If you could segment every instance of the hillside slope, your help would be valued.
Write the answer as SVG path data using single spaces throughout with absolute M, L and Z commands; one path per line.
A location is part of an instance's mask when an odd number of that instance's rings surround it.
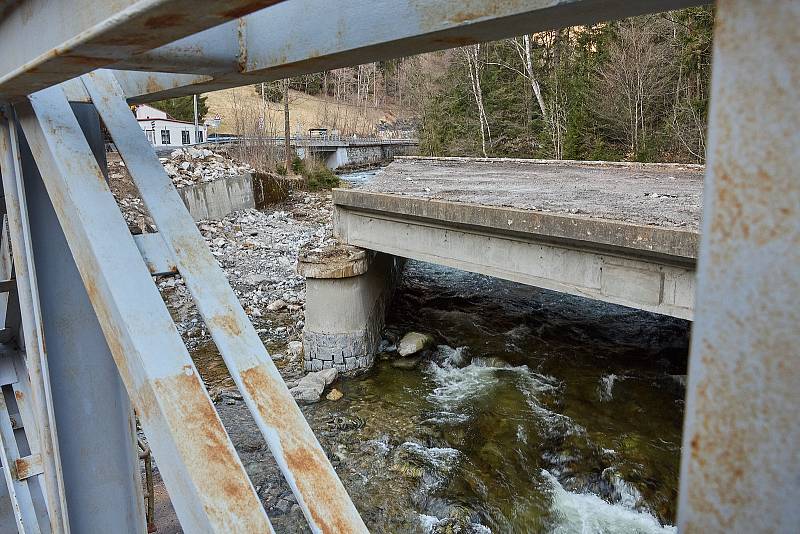
M 397 111 L 386 108 L 365 107 L 335 102 L 333 98 L 309 95 L 298 91 L 290 90 L 289 97 L 291 133 L 304 133 L 310 128 L 327 128 L 331 130 L 338 130 L 344 135 L 358 134 L 363 135 L 374 134 L 376 125 L 382 120 L 391 123 L 395 123 Z M 218 114 L 221 119 L 221 125 L 216 133 L 244 134 L 253 134 L 258 128 L 262 116 L 265 116 L 265 124 L 267 131 L 282 135 L 284 128 L 283 102 L 265 102 L 267 107 L 251 85 L 204 94 L 209 111 L 206 118 L 212 118 Z M 212 129 L 208 134 L 215 133 Z

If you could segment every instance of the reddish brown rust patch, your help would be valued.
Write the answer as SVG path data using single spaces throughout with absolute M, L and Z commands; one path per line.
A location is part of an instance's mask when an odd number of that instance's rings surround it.
M 308 507 L 314 522 L 323 533 L 361 532 L 366 530 L 356 513 L 347 514 L 353 507 L 342 484 L 335 476 L 331 476 L 333 468 L 317 443 L 316 439 L 305 421 L 302 414 L 282 382 L 278 382 L 262 367 L 253 367 L 241 372 L 242 381 L 246 390 L 259 393 L 257 398 L 257 409 L 266 424 L 274 429 L 279 438 L 287 466 L 293 475 L 299 491 Z M 268 406 L 258 402 L 266 398 L 276 400 Z
M 230 18 L 237 18 L 242 17 L 251 13 L 278 3 L 281 0 L 263 0 L 261 1 L 253 1 L 225 11 L 221 13 L 223 17 Z
M 34 457 L 29 457 L 16 459 L 14 463 L 14 470 L 17 479 L 22 480 L 34 475 L 39 471 L 41 458 L 37 455 Z
M 171 424 L 175 446 L 185 466 L 191 474 L 192 481 L 211 521 L 220 531 L 264 532 L 268 531 L 266 516 L 215 410 L 204 391 L 197 373 L 183 373 L 174 376 L 153 381 L 151 393 L 142 392 L 140 404 L 143 417 L 151 416 L 157 402 L 164 412 L 163 417 Z
M 144 27 L 149 29 L 170 28 L 180 27 L 186 23 L 188 14 L 179 13 L 169 13 L 161 15 L 151 16 L 144 20 Z
M 65 55 L 63 59 L 71 64 L 76 65 L 94 67 L 107 64 L 109 61 L 93 57 L 78 55 Z
M 449 47 L 459 47 L 471 45 L 475 44 L 480 41 L 472 37 L 466 36 L 441 36 L 434 39 L 435 43 L 440 43 Z
M 14 394 L 16 399 L 19 401 L 23 400 L 24 398 L 22 391 L 16 390 Z
M 210 319 L 208 323 L 210 328 L 216 327 L 222 330 L 226 333 L 232 336 L 239 336 L 242 332 L 241 327 L 238 323 L 233 315 L 229 314 L 230 315 L 216 316 Z

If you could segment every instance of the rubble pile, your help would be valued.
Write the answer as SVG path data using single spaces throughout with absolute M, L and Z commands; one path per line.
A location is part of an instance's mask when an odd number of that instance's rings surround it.
M 159 158 L 162 164 L 175 185 L 178 188 L 240 175 L 254 171 L 249 164 L 239 162 L 223 154 L 204 148 L 187 147 L 174 150 L 170 153 L 169 158 Z
M 233 213 L 220 220 L 202 221 L 198 226 L 212 253 L 220 263 L 244 309 L 275 360 L 284 359 L 302 368 L 302 345 L 299 341 L 304 323 L 305 280 L 295 272 L 299 248 L 305 244 L 322 247 L 333 243 L 332 230 L 332 206 L 329 195 L 310 192 L 293 192 L 287 202 L 276 206 L 277 211 L 265 212 L 251 209 Z M 191 302 L 191 296 L 179 277 L 160 279 L 159 284 L 173 313 L 179 330 L 184 336 L 190 349 L 209 341 L 210 337 L 204 328 L 204 324 Z

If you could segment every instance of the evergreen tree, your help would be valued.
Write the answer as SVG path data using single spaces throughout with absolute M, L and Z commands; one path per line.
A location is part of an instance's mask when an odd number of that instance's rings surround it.
M 165 112 L 172 117 L 178 120 L 190 122 L 194 122 L 194 117 L 193 96 L 189 95 L 187 96 L 177 97 L 151 103 L 151 106 Z M 206 97 L 199 95 L 198 102 L 198 118 L 201 123 L 208 112 L 208 108 L 206 104 Z
M 529 40 L 509 40 L 481 45 L 480 90 L 491 136 L 486 151 L 491 156 L 653 161 L 702 162 L 704 158 L 714 12 L 712 7 L 701 7 L 589 26 L 582 26 L 530 35 Z M 420 138 L 422 153 L 433 155 L 481 156 L 481 126 L 468 68 L 462 58 L 465 54 L 449 53 L 446 73 L 433 88 L 433 93 L 422 110 Z M 521 41 L 530 47 L 531 66 L 526 61 Z M 539 88 L 542 94 L 541 105 L 533 93 Z

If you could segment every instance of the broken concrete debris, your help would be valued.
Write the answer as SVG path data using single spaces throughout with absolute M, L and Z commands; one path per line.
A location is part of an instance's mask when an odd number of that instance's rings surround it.
M 239 162 L 222 152 L 217 152 L 204 148 L 187 147 L 174 150 L 170 153 L 169 158 L 159 158 L 167 173 L 178 188 L 240 175 L 253 172 L 253 168 L 248 164 Z
M 290 392 L 297 401 L 307 403 L 314 403 L 319 401 L 326 387 L 332 383 L 339 376 L 336 367 L 315 372 L 311 372 L 302 378 L 296 386 L 290 389 Z

